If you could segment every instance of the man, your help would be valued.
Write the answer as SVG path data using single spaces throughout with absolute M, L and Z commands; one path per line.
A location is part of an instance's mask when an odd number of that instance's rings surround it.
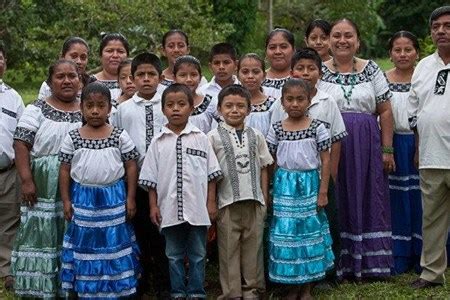
M 10 290 L 13 288 L 14 281 L 10 271 L 10 261 L 12 248 L 17 228 L 20 223 L 20 188 L 17 173 L 14 162 L 13 137 L 18 121 L 24 110 L 24 105 L 22 99 L 17 92 L 7 85 L 3 83 L 2 78 L 6 68 L 6 53 L 4 47 L 0 43 L 0 278 L 2 278 L 5 289 Z
M 423 202 L 423 247 L 421 259 L 422 272 L 419 278 L 411 284 L 412 288 L 419 289 L 443 285 L 445 280 L 444 275 L 447 265 L 446 244 L 450 218 L 450 75 L 450 6 L 443 6 L 433 11 L 430 17 L 429 23 L 431 30 L 432 39 L 437 48 L 435 53 L 421 60 L 417 66 L 413 75 L 408 111 L 410 124 L 416 135 L 416 155 L 419 159 L 418 163 Z

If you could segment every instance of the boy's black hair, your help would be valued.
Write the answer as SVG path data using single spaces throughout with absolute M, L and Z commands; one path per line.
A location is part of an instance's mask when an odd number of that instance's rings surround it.
M 152 53 L 146 52 L 144 52 L 139 54 L 134 57 L 131 63 L 131 73 L 133 77 L 139 65 L 145 64 L 149 64 L 153 66 L 156 70 L 157 71 L 159 76 L 161 75 L 162 71 L 161 61 L 158 56 Z
M 193 56 L 189 55 L 184 55 L 179 57 L 175 60 L 175 61 L 173 69 L 173 74 L 176 75 L 179 69 L 182 64 L 188 64 L 192 65 L 196 68 L 200 75 L 201 77 L 202 73 L 201 68 L 201 64 L 199 60 Z
M 265 65 L 265 61 L 255 53 L 247 53 L 239 59 L 238 64 L 238 73 L 241 68 L 242 61 L 245 59 L 253 59 L 257 61 L 261 64 L 261 67 L 264 73 L 266 69 Z
M 189 105 L 194 107 L 194 98 L 192 93 L 188 86 L 178 83 L 174 83 L 165 89 L 161 97 L 161 106 L 163 110 L 166 102 L 167 95 L 171 93 L 183 93 L 187 96 Z
M 288 30 L 284 28 L 275 28 L 270 32 L 266 38 L 265 43 L 265 48 L 266 50 L 268 46 L 270 42 L 270 41 L 276 34 L 280 33 L 288 42 L 291 45 L 294 50 L 295 48 L 295 38 L 291 31 Z
M 429 20 L 429 26 L 431 27 L 432 24 L 435 20 L 444 15 L 450 15 L 450 6 L 448 5 L 446 6 L 442 6 L 438 8 L 435 9 L 431 14 Z
M 298 61 L 302 59 L 309 59 L 314 61 L 319 70 L 319 73 L 322 74 L 322 69 L 321 71 L 322 65 L 322 61 L 320 56 L 316 50 L 308 47 L 304 48 L 302 48 L 295 52 L 291 60 L 291 70 L 293 70 Z
M 308 25 L 305 31 L 305 38 L 308 39 L 311 33 L 315 28 L 319 28 L 324 32 L 326 36 L 329 36 L 331 31 L 331 25 L 328 21 L 321 19 L 318 19 L 311 21 Z
M 412 33 L 411 32 L 402 30 L 395 33 L 394 34 L 389 40 L 388 45 L 389 52 L 391 52 L 392 51 L 394 42 L 399 38 L 405 38 L 409 39 L 412 43 L 417 53 L 419 53 L 420 49 L 419 41 L 418 40 L 416 36 Z
M 125 36 L 120 33 L 102 33 L 101 35 L 101 39 L 99 51 L 99 55 L 101 58 L 103 50 L 107 45 L 110 41 L 117 40 L 121 42 L 126 51 L 128 57 L 129 53 L 129 45 L 128 41 L 125 37 Z
M 311 92 L 312 88 L 309 83 L 304 80 L 300 78 L 290 78 L 290 79 L 286 81 L 286 82 L 282 88 L 282 95 L 281 99 L 283 103 L 283 101 L 285 94 L 289 89 L 295 87 L 299 87 L 305 91 L 309 100 L 311 100 Z
M 87 85 L 82 89 L 81 98 L 81 102 L 83 102 L 88 98 L 90 94 L 95 94 L 97 93 L 102 95 L 106 97 L 108 101 L 109 104 L 111 104 L 111 95 L 110 91 L 106 85 L 100 82 L 92 82 Z
M 218 108 L 220 108 L 223 102 L 225 97 L 231 95 L 237 95 L 242 97 L 246 99 L 249 111 L 251 108 L 251 95 L 247 88 L 246 88 L 241 85 L 237 84 L 233 84 L 223 88 L 218 95 Z
M 50 65 L 48 71 L 48 76 L 46 80 L 46 82 L 50 87 L 51 85 L 52 77 L 55 71 L 56 67 L 57 67 L 62 64 L 69 64 L 73 66 L 74 66 L 76 72 L 79 76 L 77 65 L 73 61 L 64 59 L 59 59 Z
M 169 37 L 173 35 L 178 34 L 182 36 L 185 40 L 186 45 L 189 46 L 189 41 L 188 37 L 186 33 L 179 29 L 171 29 L 163 35 L 162 40 L 162 47 L 164 47 L 166 46 L 166 42 Z
M 222 54 L 229 55 L 233 61 L 237 61 L 237 52 L 235 48 L 232 44 L 228 43 L 218 43 L 213 46 L 210 51 L 209 58 L 209 62 L 212 62 L 214 56 Z

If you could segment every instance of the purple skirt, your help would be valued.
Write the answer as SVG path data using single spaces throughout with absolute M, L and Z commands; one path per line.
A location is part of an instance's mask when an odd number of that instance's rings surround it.
M 341 250 L 338 266 L 337 275 L 342 278 L 385 277 L 390 276 L 393 265 L 390 208 L 387 174 L 383 171 L 380 130 L 377 121 L 376 116 L 363 113 L 342 113 L 348 135 L 342 142 L 341 156 L 336 188 L 340 222 Z

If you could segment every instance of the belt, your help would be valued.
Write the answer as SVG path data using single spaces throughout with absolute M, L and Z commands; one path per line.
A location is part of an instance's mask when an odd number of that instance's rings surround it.
M 1 168 L 0 170 L 0 174 L 3 173 L 4 173 L 12 169 L 15 165 L 14 160 L 13 163 L 9 165 L 9 166 L 5 168 Z

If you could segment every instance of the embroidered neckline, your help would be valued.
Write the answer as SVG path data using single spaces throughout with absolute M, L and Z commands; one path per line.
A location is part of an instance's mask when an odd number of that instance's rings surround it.
M 211 102 L 212 98 L 212 96 L 208 95 L 206 95 L 203 100 L 201 104 L 194 108 L 194 110 L 191 115 L 193 116 L 198 115 L 206 111 L 206 110 Z
M 270 96 L 265 100 L 265 101 L 259 104 L 252 104 L 251 107 L 251 112 L 263 112 L 268 111 L 276 100 L 276 99 Z

